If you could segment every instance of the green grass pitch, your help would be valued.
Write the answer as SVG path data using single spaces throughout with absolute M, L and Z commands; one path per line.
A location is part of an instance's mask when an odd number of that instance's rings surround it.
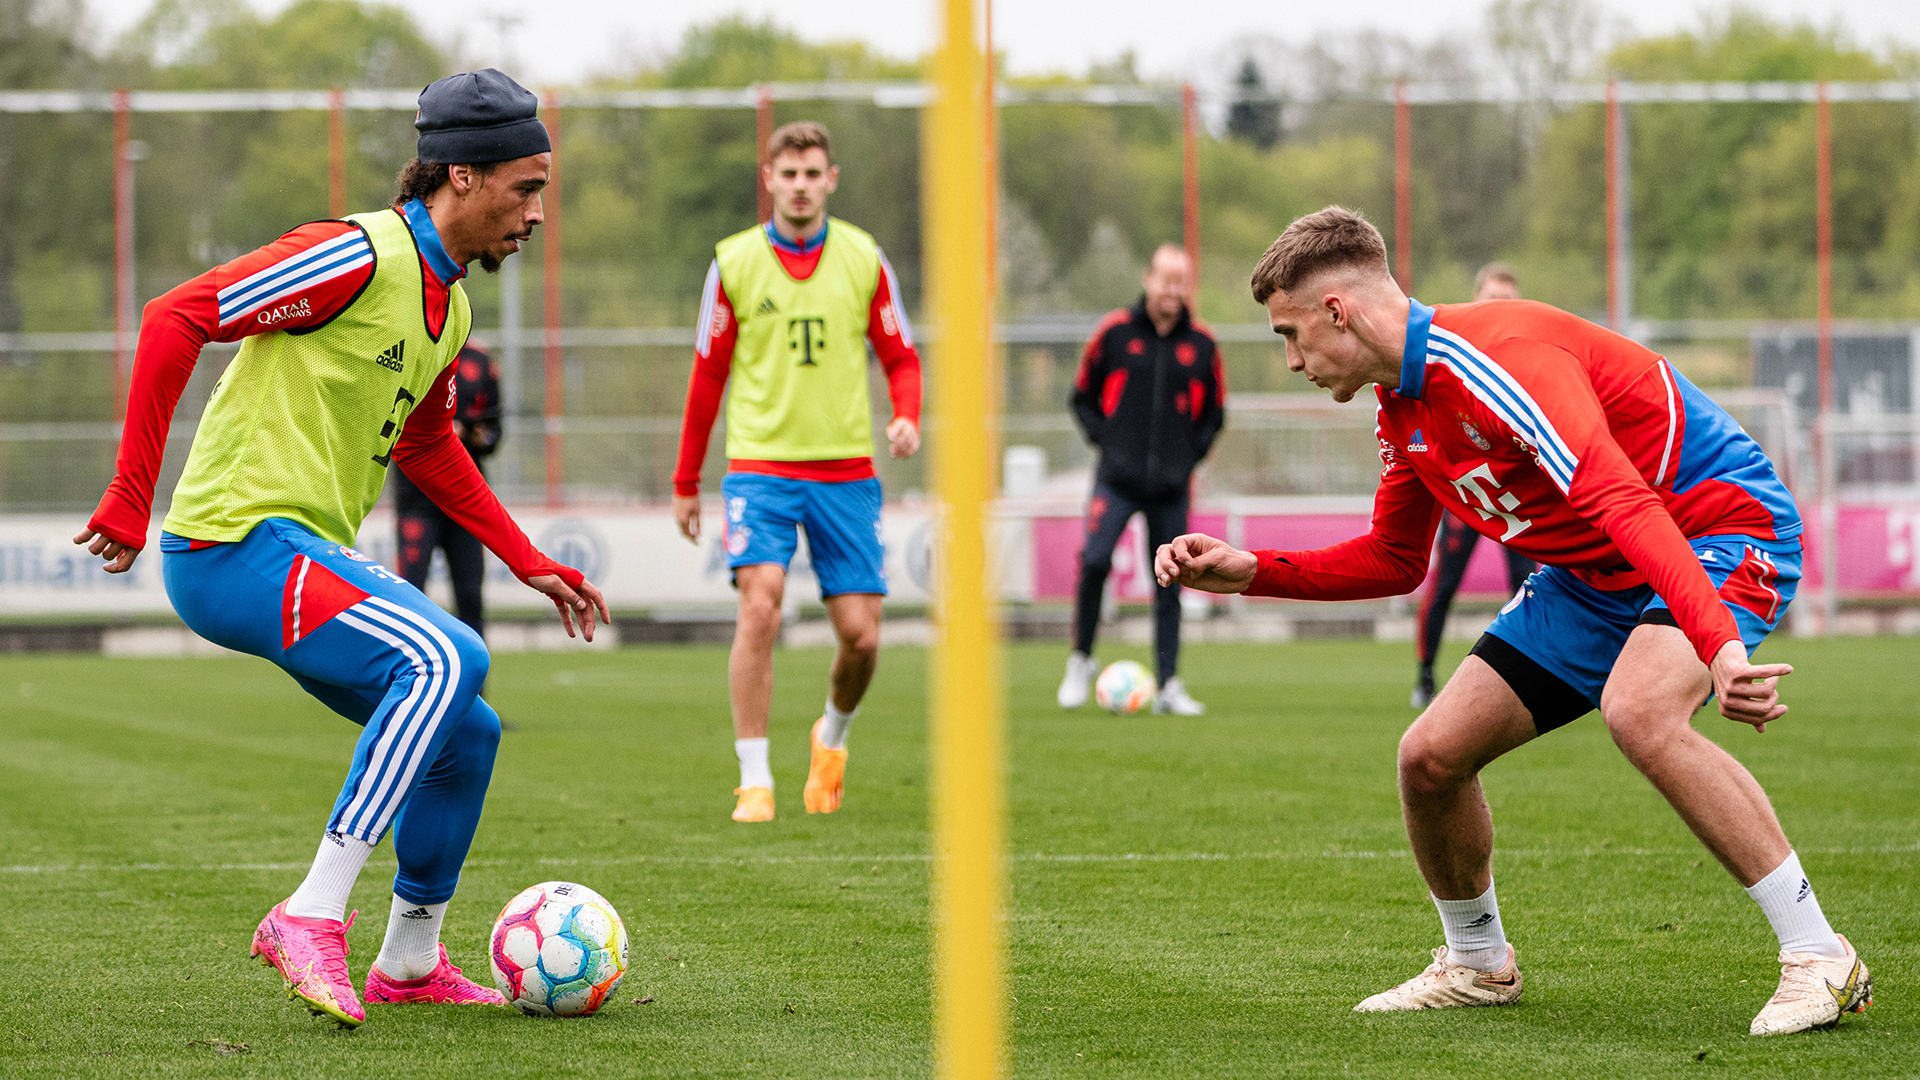
M 724 649 L 664 648 L 500 657 L 489 695 L 510 722 L 481 830 L 446 927 L 453 960 L 486 981 L 484 938 L 501 903 L 528 883 L 575 878 L 607 894 L 627 919 L 632 969 L 614 1002 L 589 1021 L 539 1021 L 475 1007 L 379 1007 L 352 1033 L 308 1016 L 246 952 L 253 924 L 300 879 L 356 734 L 263 661 L 0 657 L 0 1076 L 588 1076 L 920 1076 L 930 1072 L 924 653 L 890 648 L 854 736 L 847 804 L 829 819 L 801 813 L 807 730 L 824 690 L 824 651 L 780 654 L 773 744 L 781 817 L 769 826 L 733 825 Z M 1440 929 L 1406 851 L 1393 783 L 1394 743 L 1409 719 L 1410 648 L 1353 642 L 1189 648 L 1184 674 L 1212 712 L 1196 719 L 1058 712 L 1051 700 L 1064 649 L 1022 645 L 1009 652 L 1011 779 L 1011 1064 L 1014 1076 L 1247 1076 L 1910 1076 L 1920 1073 L 1920 736 L 1911 639 L 1777 642 L 1763 654 L 1799 665 L 1786 687 L 1793 714 L 1762 736 L 1703 712 L 1696 723 L 1746 761 L 1770 792 L 1837 928 L 1851 936 L 1874 973 L 1879 1003 L 1830 1032 L 1756 1041 L 1745 1030 L 1777 979 L 1773 939 L 1758 912 L 1588 718 L 1490 767 L 1485 781 L 1500 830 L 1496 875 L 1528 987 L 1513 1008 L 1360 1017 L 1351 1004 L 1423 967 Z M 384 844 L 358 886 L 350 965 L 362 977 L 385 926 L 391 858 Z

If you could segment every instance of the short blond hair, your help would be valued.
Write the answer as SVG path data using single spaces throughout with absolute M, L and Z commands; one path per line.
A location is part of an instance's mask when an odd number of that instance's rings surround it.
M 818 122 L 802 120 L 786 124 L 775 130 L 769 138 L 766 149 L 768 162 L 774 161 L 783 153 L 798 152 L 813 148 L 820 148 L 826 155 L 830 166 L 833 162 L 830 132 Z
M 1476 296 L 1488 283 L 1499 282 L 1508 285 L 1518 292 L 1519 288 L 1516 274 L 1506 263 L 1496 261 L 1487 264 L 1478 270 L 1473 285 L 1473 291 Z
M 1290 292 L 1304 280 L 1324 270 L 1351 266 L 1388 274 L 1386 246 L 1380 232 L 1361 213 L 1339 206 L 1331 206 L 1293 221 L 1272 244 L 1255 267 L 1250 282 L 1255 302 L 1263 304 L 1276 292 Z

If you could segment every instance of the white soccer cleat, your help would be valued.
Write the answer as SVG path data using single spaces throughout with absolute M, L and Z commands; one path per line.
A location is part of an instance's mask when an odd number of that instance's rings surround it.
M 1156 695 L 1152 709 L 1153 713 L 1187 716 L 1204 715 L 1206 706 L 1192 698 L 1188 693 L 1181 679 L 1177 676 L 1168 680 Z
M 1492 1006 L 1510 1004 L 1521 998 L 1522 979 L 1517 967 L 1517 956 L 1509 943 L 1507 964 L 1499 971 L 1491 973 L 1452 962 L 1444 945 L 1433 951 L 1434 962 L 1416 977 L 1389 990 L 1369 997 L 1354 1007 L 1357 1012 L 1405 1011 L 1470 1006 Z
M 1845 957 L 1835 958 L 1812 953 L 1780 953 L 1782 973 L 1777 991 L 1751 1023 L 1750 1034 L 1760 1036 L 1791 1033 L 1835 1026 L 1844 1012 L 1861 1012 L 1871 1003 L 1871 977 L 1849 941 L 1836 934 L 1846 950 Z
M 1090 655 L 1074 651 L 1068 658 L 1066 671 L 1057 693 L 1057 703 L 1062 708 L 1070 709 L 1082 707 L 1089 699 L 1092 682 L 1098 671 L 1098 665 Z

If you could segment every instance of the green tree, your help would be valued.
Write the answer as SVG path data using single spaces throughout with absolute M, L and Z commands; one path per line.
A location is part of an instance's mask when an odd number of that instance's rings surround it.
M 1815 175 L 1813 106 L 1804 104 L 1673 104 L 1630 107 L 1633 247 L 1638 313 L 1660 318 L 1812 315 Z M 1915 168 L 1915 120 L 1910 106 L 1843 102 L 1832 107 L 1838 302 L 1866 314 L 1912 288 L 1913 265 L 1893 265 Z M 1622 78 L 1649 81 L 1877 80 L 1895 76 L 1900 57 L 1880 58 L 1856 46 L 1839 28 L 1773 21 L 1751 10 L 1732 8 L 1692 31 L 1624 43 L 1605 58 L 1606 69 Z M 1529 248 L 1539 258 L 1567 252 L 1594 268 L 1604 265 L 1604 124 L 1599 107 L 1571 110 L 1550 127 L 1529 188 Z M 1604 295 L 1604 281 L 1596 271 L 1575 303 L 1592 311 Z

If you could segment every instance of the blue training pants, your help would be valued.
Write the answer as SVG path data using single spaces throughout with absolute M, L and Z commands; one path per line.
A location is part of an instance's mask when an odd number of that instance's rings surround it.
M 336 712 L 364 727 L 327 829 L 374 844 L 394 825 L 398 868 L 393 891 L 409 904 L 436 904 L 451 898 L 479 819 L 500 736 L 498 715 L 478 697 L 490 660 L 483 639 L 397 575 L 353 549 L 333 543 L 290 521 L 269 518 L 239 542 L 193 548 L 187 539 L 163 533 L 163 577 L 171 603 L 190 629 L 218 645 L 266 658 L 287 671 L 304 689 Z

